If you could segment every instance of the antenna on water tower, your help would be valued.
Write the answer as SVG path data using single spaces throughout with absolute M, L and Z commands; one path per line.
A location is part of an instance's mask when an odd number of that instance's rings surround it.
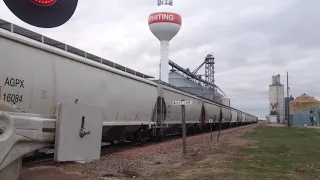
M 178 14 L 172 11 L 173 9 L 173 0 L 158 0 L 158 5 L 156 9 L 156 12 L 149 15 L 149 19 L 148 22 L 150 31 L 157 37 L 160 42 L 160 64 L 159 77 L 160 81 L 164 81 L 164 82 L 168 83 L 169 79 L 168 77 L 169 69 L 168 58 L 169 60 L 169 42 L 180 30 L 182 22 L 181 16 Z
M 158 6 L 164 5 L 168 5 L 173 6 L 173 1 L 171 0 L 158 0 Z

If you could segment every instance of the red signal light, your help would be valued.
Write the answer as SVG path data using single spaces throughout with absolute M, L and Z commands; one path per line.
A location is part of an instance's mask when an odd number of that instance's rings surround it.
M 28 24 L 34 26 L 42 28 L 52 28 L 60 26 L 66 23 L 73 15 L 77 7 L 78 0 L 3 0 L 3 1 L 12 13 L 18 18 Z
M 57 0 L 30 0 L 31 2 L 39 6 L 50 6 L 54 4 Z

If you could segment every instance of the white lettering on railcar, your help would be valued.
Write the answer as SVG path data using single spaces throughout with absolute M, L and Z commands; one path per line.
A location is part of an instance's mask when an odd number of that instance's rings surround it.
M 173 105 L 189 105 L 193 104 L 193 101 L 191 100 L 186 100 L 184 101 L 173 101 Z

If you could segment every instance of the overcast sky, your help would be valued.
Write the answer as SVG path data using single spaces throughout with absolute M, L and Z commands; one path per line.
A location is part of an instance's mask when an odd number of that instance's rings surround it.
M 183 66 L 192 70 L 201 64 L 208 53 L 213 53 L 216 58 L 216 83 L 231 99 L 231 106 L 264 118 L 268 111 L 268 89 L 273 74 L 280 74 L 282 83 L 286 82 L 285 76 L 288 69 L 290 77 L 291 94 L 295 97 L 305 93 L 315 97 L 320 97 L 320 73 L 318 69 L 320 65 L 320 0 L 314 0 L 184 0 L 174 0 L 174 8 L 182 17 L 183 24 L 179 33 L 170 43 L 170 59 Z M 147 23 L 149 14 L 155 11 L 157 0 L 80 0 L 77 11 L 68 23 L 55 29 L 42 29 L 26 25 L 9 12 L 4 3 L 0 0 L 0 18 L 50 37 L 105 58 L 146 74 L 158 77 L 159 43 L 150 31 Z M 203 68 L 199 74 L 204 74 Z

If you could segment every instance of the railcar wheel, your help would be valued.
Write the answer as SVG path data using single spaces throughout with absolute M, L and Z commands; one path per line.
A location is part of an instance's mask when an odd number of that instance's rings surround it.
M 132 145 L 136 145 L 137 141 L 137 134 L 138 133 L 134 132 L 130 134 L 130 140 Z
M 147 132 L 149 133 L 150 141 L 152 142 L 156 141 L 156 133 L 154 129 L 151 129 Z
M 157 129 L 156 132 L 156 139 L 158 142 L 162 141 L 163 137 L 163 133 L 162 135 L 161 129 Z
M 146 132 L 145 134 L 146 131 L 142 128 L 143 129 L 139 129 L 136 133 L 136 138 L 139 143 L 144 143 L 146 140 Z
M 201 124 L 197 126 L 197 132 L 199 133 L 203 133 L 204 131 L 204 126 Z

